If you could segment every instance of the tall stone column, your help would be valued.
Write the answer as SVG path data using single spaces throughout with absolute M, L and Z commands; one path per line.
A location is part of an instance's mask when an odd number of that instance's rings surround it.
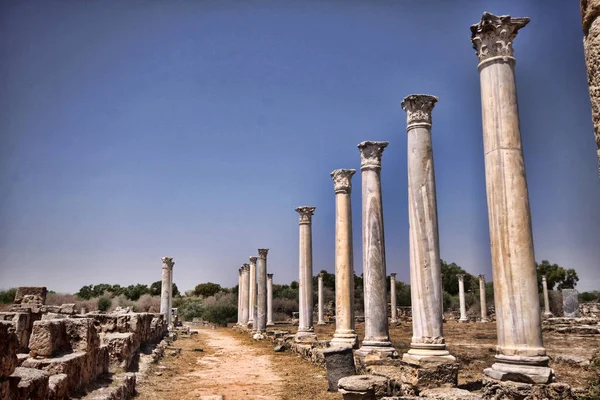
M 466 312 L 465 295 L 464 288 L 464 274 L 458 274 L 457 277 L 458 277 L 459 293 L 460 313 L 460 317 L 459 322 L 468 322 L 468 320 Z
M 397 307 L 396 282 L 396 273 L 391 273 L 390 276 L 390 292 L 391 314 L 391 318 L 390 322 L 394 324 L 398 324 Z
M 358 347 L 358 339 L 355 331 L 354 314 L 354 278 L 351 199 L 351 180 L 356 171 L 352 169 L 337 169 L 330 173 L 334 183 L 336 206 L 335 235 L 336 239 L 335 256 L 335 287 L 336 309 L 336 329 L 331 343 L 349 345 L 354 348 Z
M 485 275 L 481 274 L 479 276 L 478 274 L 479 280 L 480 297 L 481 317 L 481 321 L 479 321 L 483 323 L 488 322 L 487 313 L 486 294 L 486 290 Z
M 389 339 L 389 330 L 387 312 L 387 298 L 385 246 L 381 186 L 380 178 L 382 153 L 389 142 L 382 142 L 366 141 L 358 145 L 361 158 L 362 186 L 362 229 L 364 294 L 365 334 L 361 347 L 355 353 L 360 356 L 365 356 L 372 353 L 381 357 L 396 357 L 397 353 Z
M 493 274 L 498 341 L 496 363 L 483 372 L 491 378 L 546 383 L 551 381 L 554 372 L 548 367 L 548 358 L 542 341 L 541 322 L 528 193 L 520 130 L 514 67 L 513 44 L 519 30 L 528 24 L 530 18 L 512 18 L 508 16 L 496 16 L 486 12 L 478 23 L 471 26 L 472 42 L 478 56 L 481 88 L 483 135 L 486 182 Z
M 317 339 L 314 333 L 313 320 L 313 294 L 312 281 L 313 277 L 312 270 L 312 217 L 316 207 L 308 206 L 302 206 L 295 209 L 299 216 L 299 313 L 299 324 L 297 333 L 295 339 L 297 341 L 311 341 Z
M 250 265 L 246 263 L 242 265 L 242 312 L 241 325 L 247 326 L 249 319 L 249 302 L 250 284 L 249 286 L 250 280 Z
M 318 320 L 317 324 L 320 325 L 325 325 L 324 316 L 324 300 L 323 295 L 324 297 L 323 290 L 323 273 L 319 273 L 318 276 Z
M 172 261 L 171 267 L 169 271 L 169 281 L 168 288 L 169 294 L 168 298 L 169 302 L 168 307 L 168 314 L 169 316 L 168 321 L 169 325 L 169 329 L 171 329 L 172 317 L 173 292 L 172 287 L 173 289 L 173 268 L 175 263 L 173 262 Z
M 455 358 L 448 353 L 443 332 L 443 298 L 437 212 L 437 203 L 432 140 L 432 111 L 439 98 L 435 96 L 420 94 L 406 96 L 401 105 L 407 116 L 407 152 L 408 174 L 409 230 L 411 300 L 413 334 L 409 351 L 403 355 L 403 360 L 411 362 L 434 358 L 438 361 L 454 362 Z
M 249 267 L 249 314 L 248 325 L 252 325 L 253 330 L 256 330 L 256 325 L 255 321 L 256 317 L 257 290 L 256 272 L 256 268 L 257 256 L 252 256 L 248 258 L 250 262 Z
M 255 330 L 256 332 L 254 339 L 264 339 L 263 333 L 266 332 L 267 318 L 267 259 L 268 249 L 258 249 L 257 280 L 257 309 L 255 322 L 256 326 Z
M 547 317 L 552 317 L 553 315 L 550 310 L 549 305 L 549 297 L 547 285 L 547 279 L 545 275 L 542 275 L 543 296 L 544 300 L 544 316 Z
M 239 268 L 238 271 L 238 314 L 237 325 L 241 325 L 242 315 L 242 272 L 242 268 Z
M 171 317 L 170 298 L 171 297 L 172 285 L 170 286 L 170 281 L 171 273 L 174 263 L 173 258 L 169 257 L 162 257 L 162 270 L 161 293 L 161 301 L 160 312 L 165 315 L 165 320 L 170 328 Z
M 273 318 L 273 286 L 272 288 L 273 282 L 273 274 L 267 274 L 267 326 L 272 326 L 274 325 Z
M 596 66 L 600 65 L 600 4 L 598 0 L 580 0 L 583 34 L 584 32 L 584 48 L 590 98 L 595 140 L 597 144 L 598 165 L 600 173 L 600 69 Z

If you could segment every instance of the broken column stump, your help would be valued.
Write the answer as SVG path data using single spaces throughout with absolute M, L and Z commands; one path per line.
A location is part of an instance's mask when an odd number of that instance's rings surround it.
M 387 394 L 388 380 L 384 377 L 368 375 L 356 375 L 343 378 L 340 379 L 338 383 L 338 390 L 343 396 L 343 400 L 374 400 L 382 397 Z
M 327 372 L 328 386 L 328 391 L 333 392 L 338 392 L 338 381 L 342 378 L 355 375 L 354 357 L 352 347 L 348 346 L 335 346 L 323 350 Z

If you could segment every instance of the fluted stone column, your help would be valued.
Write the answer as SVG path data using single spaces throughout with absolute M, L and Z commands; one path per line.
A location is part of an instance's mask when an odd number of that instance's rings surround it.
M 479 276 L 478 274 L 479 280 L 480 297 L 481 317 L 481 322 L 483 323 L 488 322 L 487 314 L 486 291 L 485 275 L 481 274 Z
M 273 282 L 273 274 L 267 274 L 267 326 L 272 326 L 274 325 L 273 318 L 273 286 L 272 288 Z
M 550 310 L 549 305 L 549 297 L 547 285 L 547 279 L 545 275 L 542 275 L 543 299 L 544 297 L 544 316 L 547 317 L 552 317 L 553 315 Z
M 160 312 L 165 315 L 165 319 L 169 328 L 171 321 L 171 299 L 172 285 L 170 285 L 171 274 L 174 265 L 173 258 L 169 257 L 162 257 L 162 270 L 161 293 L 161 303 Z
M 432 112 L 438 98 L 434 96 L 422 94 L 414 94 L 406 97 L 401 105 L 407 116 L 407 152 L 408 174 L 409 230 L 411 300 L 413 334 L 409 351 L 403 355 L 403 360 L 410 362 L 419 362 L 424 359 L 445 362 L 454 362 L 455 358 L 448 353 L 443 332 L 443 301 L 437 213 L 437 204 L 432 141 Z
M 237 325 L 241 325 L 242 315 L 242 268 L 239 268 L 238 271 L 238 314 Z
M 249 319 L 249 304 L 250 284 L 249 286 L 250 280 L 250 268 L 249 264 L 243 264 L 242 267 L 242 315 L 241 324 L 247 327 Z
M 380 178 L 382 153 L 389 142 L 382 142 L 366 141 L 358 145 L 361 158 L 362 186 L 362 230 L 365 328 L 365 336 L 356 354 L 360 356 L 365 356 L 372 353 L 381 357 L 396 357 L 397 353 L 390 342 L 387 312 L 387 305 L 386 264 L 381 185 Z
M 485 374 L 495 379 L 522 380 L 538 383 L 546 383 L 551 381 L 554 372 L 548 367 L 548 358 L 542 341 L 541 320 L 532 234 L 529 200 L 519 124 L 519 117 L 514 67 L 513 44 L 519 30 L 528 24 L 530 18 L 515 18 L 484 13 L 480 22 L 471 27 L 473 45 L 478 56 L 481 88 L 483 135 L 487 199 L 488 207 L 498 341 L 496 363 L 490 368 L 484 370 Z
M 299 216 L 299 324 L 297 333 L 295 339 L 297 341 L 311 341 L 317 339 L 314 333 L 313 318 L 313 296 L 312 281 L 313 277 L 312 270 L 312 217 L 316 207 L 308 206 L 302 206 L 295 209 Z
M 465 275 L 463 274 L 458 274 L 457 277 L 458 277 L 459 293 L 460 313 L 460 317 L 459 322 L 468 322 L 468 320 L 466 312 L 465 295 L 464 288 L 464 279 Z
M 336 239 L 335 254 L 335 287 L 336 309 L 336 329 L 331 344 L 349 345 L 356 349 L 358 345 L 358 339 L 355 331 L 354 312 L 354 278 L 351 199 L 351 180 L 356 171 L 352 169 L 337 169 L 332 172 L 331 176 L 334 182 L 334 187 L 336 203 L 336 212 L 335 235 Z
M 171 324 L 173 319 L 172 315 L 173 293 L 173 268 L 175 263 L 173 261 L 169 272 L 169 282 L 168 286 L 169 294 L 168 298 L 169 302 L 168 307 L 168 313 L 169 317 L 168 319 L 169 329 L 173 328 L 172 327 Z
M 597 65 L 600 65 L 600 0 L 580 0 L 580 5 L 582 20 L 582 25 L 584 36 L 584 48 L 590 98 L 591 102 L 591 112 L 595 139 L 597 146 L 598 165 L 600 174 L 600 70 Z
M 256 266 L 257 256 L 252 256 L 248 258 L 250 262 L 249 267 L 249 314 L 248 325 L 252 325 L 253 330 L 256 330 L 256 325 L 255 321 L 256 317 L 257 290 L 256 271 Z
M 318 276 L 318 320 L 317 324 L 320 325 L 325 325 L 324 316 L 324 308 L 323 287 L 323 273 L 319 273 Z
M 394 324 L 398 324 L 397 307 L 396 282 L 396 273 L 391 273 L 390 276 L 390 292 L 391 314 L 391 318 L 390 322 Z
M 255 321 L 256 325 L 254 339 L 264 339 L 263 333 L 266 332 L 267 318 L 267 259 L 268 249 L 258 249 L 257 280 L 257 306 L 256 319 Z

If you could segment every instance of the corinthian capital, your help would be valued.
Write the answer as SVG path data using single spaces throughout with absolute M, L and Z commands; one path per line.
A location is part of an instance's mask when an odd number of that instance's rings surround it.
M 381 169 L 381 160 L 384 149 L 388 146 L 389 142 L 381 141 L 364 141 L 357 145 L 359 149 L 361 158 L 361 170 L 372 169 Z
M 336 169 L 330 174 L 334 182 L 334 189 L 335 193 L 350 193 L 352 188 L 351 179 L 354 174 L 355 174 L 356 170 L 354 169 Z
M 249 272 L 250 268 L 250 265 L 246 263 L 245 262 L 242 266 L 243 271 L 248 272 Z
M 316 208 L 317 207 L 309 206 L 300 206 L 295 209 L 295 211 L 299 213 L 299 224 L 310 224 L 312 221 L 312 215 L 313 215 Z
M 484 12 L 480 21 L 470 27 L 472 34 L 471 39 L 472 43 L 480 62 L 490 58 L 500 56 L 513 57 L 513 49 L 512 44 L 517 35 L 518 31 L 529 23 L 530 19 L 526 17 L 520 18 L 513 18 L 509 15 L 499 16 Z
M 463 280 L 464 282 L 464 279 L 465 275 L 463 274 L 458 274 L 456 275 L 458 279 L 458 280 L 462 282 Z
M 408 96 L 402 101 L 401 106 L 407 113 L 407 128 L 415 124 L 423 124 L 432 125 L 432 119 L 431 114 L 436 102 L 438 101 L 438 97 L 424 94 L 414 94 Z
M 170 268 L 172 269 L 174 265 L 173 258 L 171 257 L 162 257 L 163 268 Z
M 264 259 L 266 259 L 269 249 L 268 249 L 260 248 L 262 249 L 258 249 L 259 257 L 259 258 Z
M 257 259 L 259 257 L 253 256 L 251 256 L 249 257 L 250 265 L 256 265 Z

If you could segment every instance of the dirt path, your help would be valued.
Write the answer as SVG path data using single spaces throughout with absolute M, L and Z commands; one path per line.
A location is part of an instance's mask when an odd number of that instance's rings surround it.
M 281 398 L 283 383 L 276 371 L 270 357 L 256 347 L 245 344 L 227 331 L 220 329 L 198 329 L 199 335 L 175 341 L 173 347 L 181 348 L 181 354 L 177 356 L 170 355 L 173 350 L 167 350 L 167 355 L 142 383 L 138 385 L 139 399 L 166 399 L 170 400 L 181 399 L 197 399 L 201 396 L 210 395 L 222 395 L 225 400 L 234 399 L 253 399 L 276 400 Z

